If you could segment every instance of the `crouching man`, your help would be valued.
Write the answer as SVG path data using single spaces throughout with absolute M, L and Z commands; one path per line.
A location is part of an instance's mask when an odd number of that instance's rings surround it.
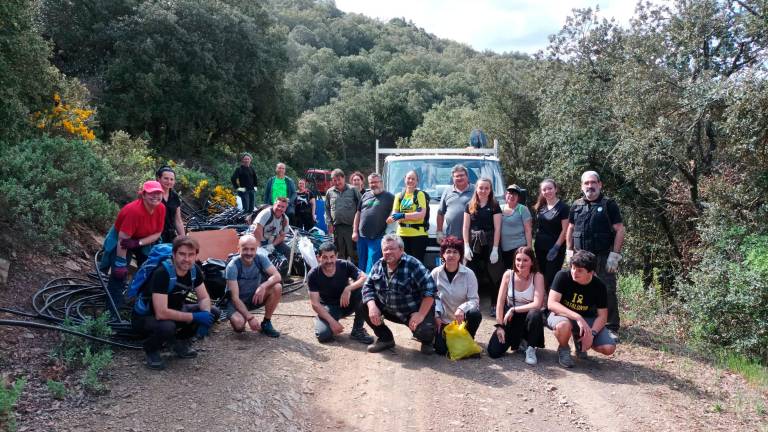
M 421 353 L 426 354 L 434 353 L 433 342 L 435 335 L 435 307 L 436 285 L 429 272 L 419 260 L 404 253 L 404 243 L 398 235 L 388 234 L 383 237 L 381 242 L 383 258 L 374 264 L 369 277 L 363 288 L 363 299 L 368 311 L 366 321 L 377 337 L 377 342 L 368 346 L 368 352 L 375 353 L 391 348 L 395 346 L 393 334 L 384 322 L 384 318 L 395 323 L 407 325 L 415 338 L 421 342 Z
M 564 367 L 570 368 L 574 366 L 569 347 L 569 339 L 573 336 L 578 358 L 586 358 L 590 348 L 604 355 L 611 355 L 615 351 L 616 343 L 605 327 L 608 315 L 606 286 L 595 274 L 598 260 L 594 254 L 583 249 L 574 253 L 570 262 L 570 270 L 562 270 L 554 277 L 548 300 L 548 308 L 551 313 L 547 321 L 548 327 L 553 330 L 559 344 L 558 351 L 558 361 Z
M 244 332 L 246 323 L 254 331 L 258 331 L 267 336 L 276 338 L 281 335 L 272 325 L 271 318 L 279 303 L 282 295 L 281 276 L 275 267 L 265 255 L 256 253 L 259 246 L 257 238 L 247 233 L 239 239 L 239 256 L 233 258 L 227 265 L 225 272 L 225 278 L 231 298 L 227 311 L 230 324 L 235 332 Z M 263 322 L 259 323 L 257 317 L 249 312 L 262 307 L 265 309 Z M 267 280 L 263 280 L 264 276 L 268 276 Z
M 211 312 L 211 303 L 203 281 L 203 273 L 201 268 L 195 264 L 199 248 L 198 242 L 190 237 L 184 236 L 175 239 L 172 246 L 172 257 L 156 267 L 149 278 L 134 306 L 132 316 L 132 324 L 134 331 L 146 337 L 144 348 L 146 355 L 146 366 L 151 369 L 160 370 L 165 369 L 165 364 L 160 354 L 161 349 L 165 343 L 170 343 L 177 356 L 181 358 L 194 358 L 198 353 L 190 347 L 190 339 L 196 335 L 205 336 L 215 319 Z M 198 312 L 183 312 L 186 297 L 193 289 L 198 300 Z
M 367 312 L 362 302 L 361 288 L 366 280 L 366 275 L 350 262 L 345 260 L 338 260 L 336 247 L 333 243 L 327 242 L 320 245 L 318 258 L 320 265 L 311 270 L 307 278 L 311 305 L 317 316 L 315 320 L 315 333 L 318 341 L 322 343 L 329 342 L 344 331 L 344 327 L 338 320 L 354 313 L 354 319 L 350 337 L 358 342 L 366 344 L 373 344 L 373 339 L 366 331 L 364 327 L 365 317 Z

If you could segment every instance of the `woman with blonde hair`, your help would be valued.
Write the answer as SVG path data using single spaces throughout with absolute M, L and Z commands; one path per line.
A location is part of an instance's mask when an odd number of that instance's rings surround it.
M 388 224 L 397 222 L 398 226 L 396 234 L 403 239 L 406 254 L 410 255 L 423 262 L 427 246 L 428 234 L 424 224 L 424 220 L 429 204 L 423 191 L 418 190 L 419 179 L 417 173 L 412 170 L 405 175 L 405 190 L 396 194 L 393 204 L 392 214 L 387 220 Z

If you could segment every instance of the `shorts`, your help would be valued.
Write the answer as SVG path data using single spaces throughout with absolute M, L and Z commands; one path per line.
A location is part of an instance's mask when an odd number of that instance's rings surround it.
M 241 298 L 246 307 L 249 311 L 259 309 L 263 307 L 265 303 L 255 304 L 252 301 L 252 295 L 245 299 Z M 227 305 L 226 312 L 226 317 L 231 317 L 236 311 L 233 301 L 229 301 Z
M 568 321 L 570 320 L 572 325 L 574 341 L 579 339 L 579 327 L 575 320 L 571 320 L 566 317 L 560 316 L 554 313 L 550 313 L 547 319 L 547 326 L 552 330 L 561 322 Z M 615 340 L 608 334 L 606 326 L 594 337 L 592 346 L 616 345 Z M 596 318 L 584 318 L 587 323 L 592 326 Z

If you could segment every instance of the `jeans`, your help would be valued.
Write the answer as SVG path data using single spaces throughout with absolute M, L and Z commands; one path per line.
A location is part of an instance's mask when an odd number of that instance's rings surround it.
M 382 258 L 381 243 L 381 239 L 383 236 L 371 239 L 359 235 L 357 243 L 357 248 L 359 260 L 358 261 L 358 267 L 367 274 L 369 274 L 374 263 Z
M 247 190 L 243 192 L 238 191 L 237 194 L 241 199 L 244 212 L 253 212 L 255 205 L 255 191 L 251 189 L 252 190 Z
M 107 288 L 108 294 L 114 303 L 115 310 L 113 310 L 108 301 L 106 305 L 112 315 L 116 318 L 120 316 L 118 312 L 124 303 L 124 294 L 126 286 L 126 279 L 117 279 L 110 273 L 107 284 Z M 126 266 L 130 265 L 131 260 L 135 258 L 137 267 L 141 267 L 148 257 L 143 252 L 142 248 L 128 249 L 126 255 Z M 114 261 L 111 267 L 114 268 Z
M 393 341 L 394 337 L 392 332 L 386 325 L 384 319 L 399 324 L 408 325 L 408 321 L 403 321 L 395 315 L 386 311 L 384 307 L 377 299 L 375 302 L 382 314 L 381 324 L 377 326 L 373 324 L 370 318 L 367 305 L 363 308 L 365 315 L 365 319 L 379 340 L 386 341 Z M 414 337 L 423 343 L 427 343 L 432 344 L 435 336 L 435 317 L 434 304 L 422 322 L 417 327 L 412 333 Z
M 360 289 L 352 292 L 349 305 L 345 307 L 337 305 L 322 305 L 331 316 L 336 320 L 346 317 L 354 313 L 355 315 L 353 323 L 352 331 L 362 329 L 365 321 L 365 316 L 367 313 L 367 308 L 363 307 L 362 300 L 362 294 Z M 315 325 L 315 334 L 319 342 L 327 342 L 332 340 L 334 336 L 333 332 L 328 322 L 319 317 L 315 317 L 314 323 Z
M 176 340 L 183 340 L 192 338 L 196 333 L 198 325 L 193 322 L 188 323 L 169 320 L 158 320 L 152 315 L 143 316 L 134 314 L 132 321 L 132 327 L 134 331 L 143 336 L 148 336 L 143 345 L 144 349 L 147 353 L 159 351 L 165 343 L 172 342 Z
M 516 349 L 523 338 L 527 341 L 529 346 L 540 348 L 544 348 L 544 339 L 543 324 L 541 310 L 531 310 L 526 313 L 515 313 L 512 318 L 504 327 L 504 343 L 500 342 L 494 330 L 487 347 L 488 357 L 495 358 L 500 357 L 511 347 Z
M 478 310 L 472 310 L 465 313 L 466 328 L 470 335 L 474 338 L 482 320 L 482 313 Z M 434 346 L 435 351 L 437 354 L 444 355 L 448 353 L 448 348 L 445 334 L 444 333 L 444 325 L 443 323 L 437 331 L 437 335 L 435 339 Z

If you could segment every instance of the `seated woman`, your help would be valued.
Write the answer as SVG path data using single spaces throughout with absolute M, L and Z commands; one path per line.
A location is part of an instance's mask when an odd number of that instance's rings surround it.
M 444 239 L 441 244 L 441 254 L 444 264 L 432 270 L 431 275 L 437 286 L 436 314 L 435 315 L 437 334 L 434 345 L 436 353 L 443 355 L 448 351 L 443 327 L 454 320 L 460 323 L 467 321 L 466 330 L 474 337 L 482 319 L 479 308 L 478 284 L 475 274 L 467 267 L 461 264 L 463 257 L 463 242 L 456 237 L 450 236 Z
M 497 303 L 497 321 L 496 328 L 489 341 L 487 348 L 488 355 L 492 358 L 499 358 L 511 347 L 517 348 L 522 340 L 526 340 L 528 346 L 525 353 L 525 362 L 530 365 L 537 364 L 536 348 L 544 348 L 543 323 L 541 313 L 541 308 L 544 296 L 544 279 L 542 274 L 538 272 L 532 248 L 526 246 L 518 248 L 515 254 L 513 268 L 504 273 L 499 291 Z

